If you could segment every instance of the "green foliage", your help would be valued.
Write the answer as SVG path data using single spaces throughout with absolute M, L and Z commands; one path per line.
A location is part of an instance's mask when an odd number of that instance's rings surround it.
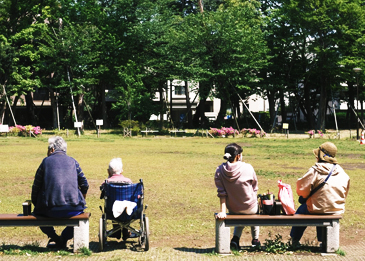
M 275 235 L 275 240 L 269 239 L 265 239 L 265 248 L 262 250 L 269 253 L 281 254 L 286 252 L 290 248 L 290 244 L 288 243 L 283 243 L 282 240 L 282 236 L 279 234 Z
M 121 126 L 123 128 L 127 128 L 131 130 L 133 135 L 137 135 L 141 129 L 138 121 L 128 120 L 123 120 L 125 121 L 120 121 L 119 126 Z
M 56 252 L 54 252 L 54 255 L 61 256 L 69 256 L 70 254 L 70 252 L 65 250 L 59 250 Z
M 83 247 L 79 249 L 82 254 L 86 256 L 91 256 L 92 254 L 92 252 L 89 248 Z
M 339 248 L 336 252 L 336 254 L 340 255 L 341 256 L 346 256 L 346 252 Z
M 25 245 L 21 247 L 13 245 L 6 245 L 3 243 L 0 248 L 0 254 L 1 252 L 5 255 L 19 255 L 33 256 L 38 254 L 44 252 L 44 249 L 40 248 L 39 243 L 37 241 L 30 244 L 25 244 Z

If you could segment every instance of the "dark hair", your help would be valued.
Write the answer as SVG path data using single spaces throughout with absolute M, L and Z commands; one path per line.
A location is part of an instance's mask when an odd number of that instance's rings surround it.
M 242 153 L 243 149 L 242 151 L 242 147 L 235 143 L 230 143 L 232 144 L 228 144 L 225 148 L 225 154 L 223 158 L 229 161 L 229 162 L 233 162 L 236 156 Z

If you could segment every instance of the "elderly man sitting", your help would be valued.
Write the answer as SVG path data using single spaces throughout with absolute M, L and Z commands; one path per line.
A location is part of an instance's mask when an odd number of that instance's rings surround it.
M 36 172 L 32 188 L 31 199 L 35 207 L 34 214 L 57 218 L 62 217 L 66 218 L 78 215 L 82 213 L 86 207 L 85 199 L 89 186 L 85 176 L 77 161 L 66 154 L 67 144 L 62 137 L 57 136 L 49 139 L 47 156 L 42 162 Z M 66 227 L 59 237 L 53 227 L 39 227 L 50 239 L 46 247 L 62 249 L 67 247 L 67 240 L 73 239 L 73 227 Z

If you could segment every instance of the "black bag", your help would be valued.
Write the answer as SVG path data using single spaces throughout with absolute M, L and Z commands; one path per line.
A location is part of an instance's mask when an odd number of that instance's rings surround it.
M 304 204 L 307 200 L 307 198 L 305 198 L 301 196 L 300 196 L 298 200 L 298 201 L 300 204 Z
M 259 204 L 261 211 L 259 211 L 261 215 L 262 214 L 267 215 L 271 215 L 275 214 L 275 204 L 274 206 L 275 200 L 275 196 L 272 194 L 265 194 L 263 195 L 259 194 L 258 196 L 259 200 Z
M 301 196 L 298 198 L 298 202 L 301 204 L 307 203 L 306 202 L 309 197 L 310 197 L 321 188 L 323 187 L 331 175 L 336 165 L 337 164 L 334 164 L 327 177 L 324 182 L 323 182 L 310 192 L 310 195 L 306 198 L 305 198 Z

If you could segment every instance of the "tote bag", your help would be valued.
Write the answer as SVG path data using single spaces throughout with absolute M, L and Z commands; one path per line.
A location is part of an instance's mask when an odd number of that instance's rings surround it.
M 278 197 L 286 214 L 288 215 L 292 215 L 295 214 L 295 209 L 292 191 L 291 186 L 288 184 L 282 183 L 282 181 L 280 179 L 278 182 L 279 190 Z

